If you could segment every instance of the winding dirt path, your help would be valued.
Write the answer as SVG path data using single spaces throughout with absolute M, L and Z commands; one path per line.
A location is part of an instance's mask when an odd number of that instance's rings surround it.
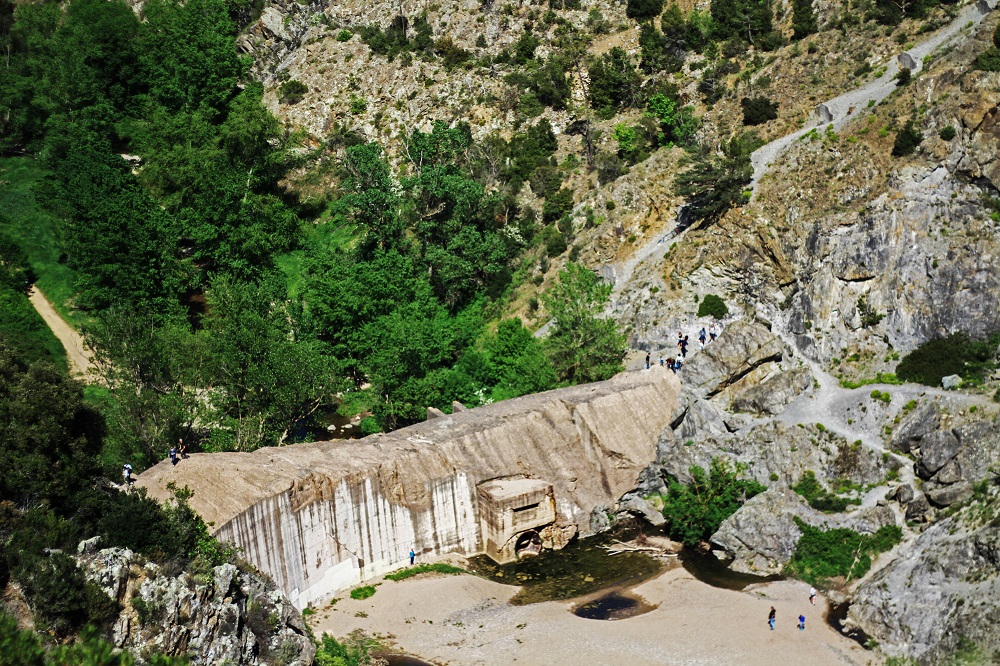
M 33 306 L 65 349 L 71 375 L 80 377 L 86 380 L 92 379 L 91 370 L 93 366 L 92 353 L 86 345 L 81 335 L 62 318 L 47 298 L 37 287 L 33 286 L 29 294 L 29 300 Z

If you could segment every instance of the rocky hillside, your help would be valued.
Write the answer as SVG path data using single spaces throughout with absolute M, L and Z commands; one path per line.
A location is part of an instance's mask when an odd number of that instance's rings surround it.
M 95 583 L 122 609 L 112 622 L 111 641 L 115 648 L 126 649 L 141 661 L 144 654 L 154 653 L 188 658 L 191 664 L 266 664 L 270 666 L 309 666 L 316 651 L 300 614 L 273 583 L 255 571 L 226 564 L 202 571 L 173 571 L 170 566 L 146 562 L 131 551 L 119 548 L 97 550 L 99 538 L 80 544 L 79 561 L 88 581 Z

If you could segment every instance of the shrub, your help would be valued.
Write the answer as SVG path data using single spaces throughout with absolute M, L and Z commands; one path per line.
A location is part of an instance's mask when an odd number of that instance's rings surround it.
M 350 30 L 346 29 L 341 29 L 338 33 L 336 37 L 337 41 L 342 42 L 348 41 L 352 38 L 353 34 Z
M 350 593 L 350 598 L 357 600 L 363 600 L 372 597 L 376 592 L 376 587 L 371 585 L 365 585 L 352 589 Z
M 744 97 L 741 101 L 743 113 L 743 124 L 747 126 L 759 125 L 777 118 L 777 114 L 778 104 L 764 97 L 754 97 L 752 98 Z
M 693 545 L 710 537 L 724 520 L 733 514 L 748 500 L 767 488 L 754 480 L 741 478 L 746 466 L 738 463 L 734 466 L 723 458 L 713 458 L 708 474 L 703 468 L 696 466 L 689 468 L 692 480 L 688 486 L 674 480 L 670 482 L 667 493 L 663 498 L 663 514 L 666 520 L 666 528 L 671 537 L 682 541 L 688 545 Z
M 896 77 L 896 84 L 899 88 L 908 84 L 909 84 L 912 78 L 912 71 L 908 68 L 901 68 L 898 73 Z
M 464 569 L 445 563 L 435 563 L 431 564 L 422 564 L 404 569 L 393 573 L 387 574 L 384 578 L 394 581 L 399 581 L 421 574 L 431 572 L 451 575 L 465 573 Z
M 556 220 L 572 210 L 573 206 L 573 191 L 566 188 L 561 188 L 546 199 L 543 205 L 543 220 L 547 222 Z
M 873 390 L 870 394 L 870 397 L 876 400 L 878 400 L 886 404 L 891 404 L 891 395 L 887 392 L 881 392 L 877 390 Z
M 940 129 L 938 134 L 941 139 L 945 141 L 950 141 L 955 138 L 956 134 L 957 134 L 956 130 L 953 126 L 949 125 Z
M 901 379 L 915 382 L 930 386 L 939 386 L 942 378 L 949 375 L 958 374 L 967 382 L 978 383 L 986 373 L 996 368 L 995 350 L 1000 337 L 995 334 L 985 341 L 972 340 L 966 333 L 958 333 L 947 337 L 929 340 L 902 358 L 896 370 L 896 375 Z
M 857 308 L 860 318 L 862 327 L 866 328 L 877 325 L 887 315 L 878 312 L 874 307 L 869 304 L 866 294 L 862 294 L 857 301 Z
M 828 513 L 836 513 L 843 512 L 850 505 L 860 504 L 862 500 L 855 498 L 844 498 L 828 491 L 822 486 L 815 476 L 814 472 L 810 470 L 805 472 L 797 483 L 790 488 L 806 500 L 812 508 Z
M 349 107 L 350 113 L 356 115 L 364 113 L 367 109 L 367 102 L 364 97 L 362 97 L 352 94 L 350 100 Z
M 900 131 L 896 134 L 892 151 L 893 157 L 900 157 L 909 155 L 913 153 L 922 141 L 922 134 L 914 125 L 912 118 L 904 126 Z
M 626 8 L 626 15 L 630 18 L 641 21 L 652 19 L 659 15 L 663 9 L 663 0 L 628 0 Z
M 864 575 L 871 568 L 871 555 L 887 551 L 902 540 L 902 530 L 897 526 L 884 526 L 873 535 L 863 535 L 846 528 L 823 530 L 809 525 L 796 516 L 794 520 L 802 533 L 793 555 L 785 571 L 815 585 L 821 585 L 829 578 L 840 576 L 855 579 Z
M 554 226 L 546 226 L 539 235 L 539 237 L 546 250 L 547 257 L 556 257 L 565 252 L 568 246 L 565 236 Z
M 308 92 L 308 87 L 297 79 L 292 79 L 283 83 L 279 89 L 279 101 L 284 104 L 295 104 L 302 100 L 303 96 Z
M 728 308 L 723 299 L 713 294 L 707 294 L 699 305 L 697 316 L 701 317 L 710 316 L 716 319 L 722 319 L 726 317 L 729 312 Z

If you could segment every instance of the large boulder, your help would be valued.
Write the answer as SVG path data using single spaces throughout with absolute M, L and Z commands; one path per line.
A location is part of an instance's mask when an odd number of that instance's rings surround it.
M 732 409 L 744 412 L 775 415 L 781 412 L 784 407 L 812 385 L 813 379 L 812 374 L 806 366 L 781 373 L 770 378 L 737 394 L 732 401 Z
M 730 566 L 735 571 L 760 575 L 780 574 L 793 555 L 802 533 L 794 519 L 799 518 L 808 524 L 826 529 L 847 528 L 865 534 L 872 534 L 883 526 L 895 524 L 895 515 L 890 508 L 884 506 L 858 510 L 849 514 L 823 514 L 811 508 L 799 495 L 788 489 L 775 488 L 760 494 L 750 500 L 734 514 L 725 520 L 710 540 L 714 547 L 721 549 L 732 562 Z
M 913 448 L 918 445 L 921 438 L 938 429 L 941 421 L 941 413 L 937 402 L 930 400 L 920 402 L 909 414 L 903 418 L 893 434 L 890 444 L 891 449 L 907 453 Z
M 702 397 L 712 397 L 731 385 L 764 363 L 781 360 L 784 346 L 779 339 L 763 325 L 753 320 L 741 320 L 732 324 L 713 342 L 693 357 L 682 371 L 685 388 Z
M 923 437 L 920 441 L 920 473 L 925 478 L 929 478 L 940 469 L 956 455 L 960 447 L 960 442 L 952 430 L 938 430 Z

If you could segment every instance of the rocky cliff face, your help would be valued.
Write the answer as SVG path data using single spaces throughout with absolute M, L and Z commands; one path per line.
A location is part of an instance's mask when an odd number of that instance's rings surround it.
M 997 488 L 984 490 L 980 500 L 926 530 L 915 540 L 903 546 L 893 561 L 860 586 L 854 595 L 848 616 L 848 626 L 858 627 L 880 642 L 888 653 L 920 659 L 920 663 L 943 663 L 955 651 L 972 645 L 982 663 L 988 663 L 1000 648 L 1000 555 L 1000 522 L 997 518 L 1000 500 Z
M 143 655 L 151 651 L 170 656 L 187 657 L 193 665 L 211 666 L 216 664 L 286 666 L 308 666 L 316 653 L 300 614 L 273 583 L 253 572 L 228 564 L 200 571 L 177 572 L 170 566 L 141 561 L 131 551 L 118 548 L 96 551 L 92 541 L 81 544 L 80 565 L 88 579 L 101 587 L 123 609 L 113 624 L 111 639 L 115 647 L 128 650 L 143 664 Z
M 240 546 L 245 557 L 273 578 L 299 608 L 336 591 L 403 565 L 411 547 L 422 557 L 451 552 L 480 553 L 483 546 L 476 496 L 477 483 L 503 476 L 525 475 L 552 483 L 560 522 L 588 532 L 591 509 L 614 504 L 629 490 L 654 454 L 656 439 L 675 410 L 679 383 L 675 375 L 659 367 L 653 371 L 626 373 L 604 382 L 548 392 L 439 417 L 422 424 L 352 442 L 325 442 L 259 450 L 250 454 L 195 455 L 175 467 L 164 462 L 139 476 L 139 483 L 160 499 L 168 496 L 167 484 L 172 481 L 195 491 L 190 503 L 213 528 L 217 538 Z

